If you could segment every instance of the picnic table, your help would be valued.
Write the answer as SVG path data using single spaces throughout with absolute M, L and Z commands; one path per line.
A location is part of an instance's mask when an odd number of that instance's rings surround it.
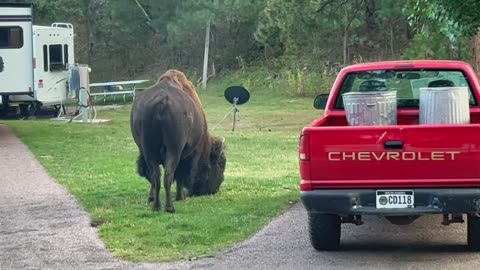
M 103 87 L 103 91 L 101 92 L 90 93 L 90 96 L 93 96 L 95 101 L 97 96 L 103 96 L 104 103 L 106 103 L 106 97 L 109 96 L 113 96 L 115 100 L 115 95 L 123 95 L 123 99 L 125 103 L 126 99 L 126 95 L 132 95 L 134 100 L 135 99 L 136 91 L 136 85 L 145 82 L 149 81 L 147 80 L 131 80 L 129 81 L 118 81 L 110 82 L 92 83 L 88 85 L 91 87 Z M 133 89 L 123 90 L 112 90 L 113 85 L 114 86 L 120 86 L 123 85 L 133 85 Z

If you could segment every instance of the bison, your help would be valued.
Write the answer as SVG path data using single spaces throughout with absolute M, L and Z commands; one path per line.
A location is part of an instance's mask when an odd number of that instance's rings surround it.
M 152 210 L 157 211 L 161 208 L 159 195 L 161 170 L 160 165 L 164 167 L 164 186 L 166 194 L 166 212 L 175 212 L 171 192 L 172 181 L 176 180 L 177 187 L 176 200 L 184 200 L 183 188 L 187 188 L 189 196 L 196 196 L 214 194 L 218 191 L 224 179 L 224 172 L 226 163 L 224 139 L 213 137 L 209 134 L 205 115 L 199 98 L 193 86 L 183 73 L 177 70 L 169 70 L 159 78 L 156 84 L 143 91 L 134 101 L 131 112 L 130 121 L 132 136 L 140 152 L 137 160 L 138 174 L 146 178 L 151 183 L 149 202 L 153 202 Z

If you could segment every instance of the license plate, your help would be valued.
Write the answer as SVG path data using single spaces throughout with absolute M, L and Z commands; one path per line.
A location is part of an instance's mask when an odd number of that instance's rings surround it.
M 376 208 L 414 208 L 414 192 L 410 190 L 378 190 L 376 193 Z

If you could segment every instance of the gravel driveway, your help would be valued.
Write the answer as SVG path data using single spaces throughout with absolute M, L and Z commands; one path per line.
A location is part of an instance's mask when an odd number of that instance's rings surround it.
M 480 267 L 480 253 L 467 252 L 465 248 L 466 238 L 465 224 L 456 224 L 448 226 L 440 225 L 440 217 L 425 217 L 408 226 L 395 226 L 382 219 L 370 217 L 364 219 L 366 224 L 358 227 L 348 224 L 342 226 L 343 251 L 318 253 L 312 249 L 308 240 L 305 212 L 301 204 L 294 205 L 289 211 L 273 221 L 252 238 L 233 247 L 217 257 L 192 262 L 135 264 L 118 260 L 105 250 L 103 243 L 97 236 L 95 228 L 89 227 L 90 220 L 88 215 L 65 189 L 50 178 L 25 145 L 20 142 L 5 125 L 0 125 L 0 269 L 178 269 L 362 269 L 475 269 Z

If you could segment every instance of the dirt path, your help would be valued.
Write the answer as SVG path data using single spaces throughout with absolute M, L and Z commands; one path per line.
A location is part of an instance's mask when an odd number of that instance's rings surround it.
M 149 268 L 149 265 L 134 265 L 117 260 L 106 250 L 102 241 L 97 237 L 96 229 L 91 227 L 89 215 L 83 210 L 72 196 L 59 184 L 49 176 L 25 145 L 14 136 L 11 130 L 4 125 L 0 125 L 0 269 L 116 269 Z M 165 269 L 172 269 L 170 265 L 165 265 Z M 164 268 L 157 264 L 156 269 Z

